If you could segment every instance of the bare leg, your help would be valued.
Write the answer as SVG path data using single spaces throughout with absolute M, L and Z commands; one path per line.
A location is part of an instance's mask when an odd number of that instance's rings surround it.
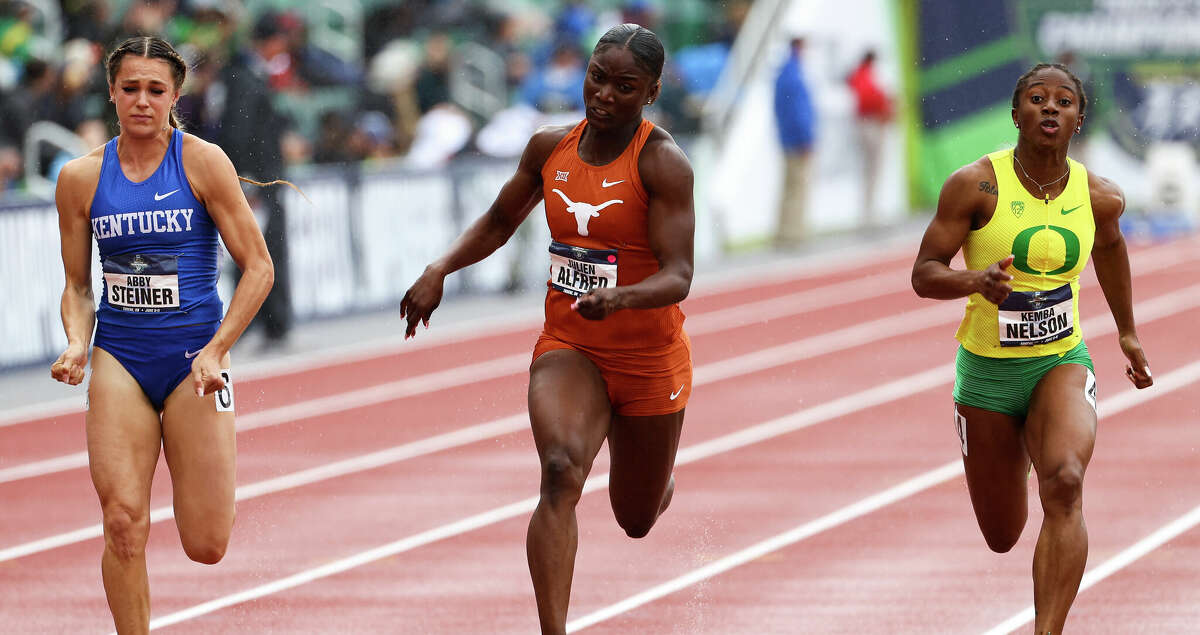
M 664 415 L 637 417 L 615 416 L 608 436 L 611 465 L 609 492 L 611 503 L 617 522 L 631 538 L 640 538 L 646 536 L 659 516 L 669 505 L 675 488 L 672 472 L 684 417 L 684 410 Z
M 1087 559 L 1088 537 L 1082 511 L 1082 487 L 1085 472 L 1093 452 L 1097 421 L 1096 412 L 1085 397 L 1085 385 L 1089 369 L 1079 364 L 1068 364 L 1054 368 L 1042 378 L 1034 392 L 1027 421 L 1026 444 L 1038 475 L 1039 493 L 1044 513 L 1044 520 L 1035 550 L 1033 566 L 1035 609 L 1035 633 L 1062 634 L 1068 612 L 1077 592 Z
M 174 513 L 183 548 L 190 559 L 205 564 L 215 564 L 223 557 L 232 529 L 235 511 L 235 439 L 234 412 L 217 412 L 214 393 L 198 399 L 193 392 L 191 378 L 187 377 L 165 401 L 162 422 L 164 453 L 172 476 Z M 222 364 L 228 369 L 230 363 L 227 355 Z
M 149 531 L 150 489 L 159 454 L 161 431 L 159 416 L 133 378 L 110 354 L 98 348 L 93 351 L 86 429 L 91 475 L 102 509 L 105 545 L 102 560 L 102 577 L 107 599 L 117 632 L 123 635 L 147 633 L 149 628 L 149 591 L 145 559 L 145 547 Z
M 542 634 L 564 634 L 578 538 L 575 508 L 582 494 L 582 489 L 593 462 L 608 433 L 612 415 L 605 384 L 594 364 L 580 353 L 570 350 L 553 350 L 542 355 L 530 366 L 529 409 L 533 434 L 541 465 L 540 501 L 531 518 L 527 536 L 527 556 L 537 604 Z
M 997 553 L 1007 552 L 1016 544 L 1026 522 L 1028 513 L 1027 490 L 1027 478 L 1030 461 L 1022 440 L 1022 420 L 1016 417 L 956 403 L 957 413 L 965 418 L 967 450 L 963 457 L 964 470 L 972 503 L 980 529 L 989 547 Z

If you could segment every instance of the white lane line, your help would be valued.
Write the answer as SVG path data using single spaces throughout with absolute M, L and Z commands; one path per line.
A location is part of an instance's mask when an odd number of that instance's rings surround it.
M 525 427 L 527 414 L 523 413 L 426 439 L 401 445 L 363 456 L 350 458 L 260 482 L 239 487 L 235 495 L 239 501 L 373 468 L 511 432 Z M 694 383 L 696 387 L 740 375 L 755 372 L 820 354 L 841 341 L 857 341 L 859 325 L 818 337 L 805 339 L 696 368 Z M 792 419 L 822 421 L 843 412 L 849 400 L 865 408 L 902 397 L 915 386 L 932 387 L 940 383 L 926 384 L 927 379 L 945 384 L 953 379 L 953 365 L 944 365 L 909 378 L 919 383 L 895 382 L 816 406 L 779 420 L 781 426 L 793 426 Z M 94 525 L 0 550 L 0 562 L 34 554 L 102 536 L 102 524 Z M 1140 320 L 1142 324 L 1200 305 L 1200 284 L 1158 296 L 1139 305 Z M 763 434 L 772 435 L 782 434 L 771 425 L 763 424 L 721 437 L 725 440 L 743 438 L 761 440 Z M 1114 323 L 1105 314 L 1086 319 L 1080 327 L 1097 336 L 1114 330 Z M 151 523 L 173 518 L 172 507 L 166 506 L 151 511 Z M 677 461 L 688 460 L 688 452 L 701 452 L 716 440 L 680 450 Z M 1143 391 L 1123 396 L 1122 399 L 1145 400 L 1154 396 Z M 920 310 L 912 321 L 918 324 L 927 317 Z M 894 334 L 906 326 L 900 323 L 888 326 Z M 1114 398 L 1100 403 L 1117 403 Z
M 177 623 L 301 585 L 534 511 L 539 498 L 535 496 L 420 533 L 252 588 L 225 596 L 151 620 L 151 630 Z M 772 438 L 944 384 L 953 375 L 953 363 L 679 450 L 676 465 L 683 465 Z M 819 519 L 806 523 L 786 534 L 792 542 L 781 542 L 777 537 L 770 540 L 780 543 L 770 551 L 841 524 L 952 478 L 961 471 L 961 461 L 954 461 Z M 1161 396 L 1200 379 L 1200 361 L 1164 375 L 1162 387 L 1149 399 Z M 643 601 L 629 605 L 633 597 L 621 603 L 622 613 L 679 588 L 680 578 L 634 597 Z M 611 606 L 568 624 L 568 631 L 601 621 L 619 613 L 611 613 Z M 1116 401 L 1123 393 L 1101 402 L 1107 417 L 1141 402 L 1139 400 Z M 585 482 L 584 494 L 607 487 L 609 474 L 596 475 Z M 758 544 L 740 552 L 740 560 L 722 571 L 762 555 Z M 713 569 L 706 578 L 721 572 Z M 739 559 L 738 553 L 726 558 Z
M 1083 593 L 1087 589 L 1124 568 L 1179 535 L 1200 524 L 1200 507 L 1197 507 L 1138 541 L 1085 573 L 1081 581 L 1079 593 Z M 1116 402 L 1113 406 L 1123 410 L 1152 399 L 1155 395 L 1146 395 L 1152 392 L 1171 392 L 1187 385 L 1187 376 L 1182 369 L 1161 379 L 1156 377 L 1154 388 L 1141 391 L 1127 391 L 1115 396 L 1109 401 Z M 1034 620 L 1034 606 L 1027 607 L 984 633 L 987 635 L 1005 635 Z
M 491 510 L 357 554 L 256 587 L 152 620 L 151 629 L 165 626 L 297 586 L 363 565 L 530 512 L 537 506 L 538 496 L 533 497 Z M 683 465 L 846 415 L 892 399 L 898 399 L 945 383 L 953 374 L 953 365 L 944 365 L 925 372 L 760 424 L 680 450 L 675 465 Z M 609 475 L 605 473 L 591 477 L 585 482 L 584 494 L 607 487 Z
M 955 460 L 819 518 L 745 548 L 692 571 L 567 623 L 567 632 L 575 632 L 629 611 L 822 532 L 868 514 L 956 477 L 962 472 L 961 460 Z M 1200 360 L 1163 375 L 1161 383 L 1157 377 L 1154 388 L 1149 390 L 1128 389 L 1100 402 L 1098 409 L 1102 419 L 1191 385 L 1200 379 Z M 1200 521 L 1200 507 L 1169 526 L 1173 534 L 1160 530 L 1146 539 L 1140 554 L 1133 546 L 1112 559 L 1132 557 L 1129 562 Z M 1034 610 L 1030 607 L 986 634 L 1004 635 L 1032 619 Z M 1093 584 L 1113 572 L 1109 571 L 1086 585 Z M 1151 539 L 1160 541 L 1151 547 Z
M 1161 527 L 1149 535 L 1131 545 L 1086 573 L 1081 580 L 1079 594 L 1085 590 L 1122 569 L 1200 523 L 1200 505 L 1182 516 Z M 1033 621 L 1035 617 L 1034 606 L 1027 607 L 984 633 L 987 635 L 1006 635 Z
M 529 364 L 529 355 L 522 353 L 478 363 L 255 412 L 239 417 L 236 424 L 239 432 L 306 419 L 387 402 L 411 396 L 523 372 Z M 956 303 L 941 302 L 892 316 L 877 319 L 728 359 L 696 369 L 696 381 L 713 381 L 817 356 L 849 349 L 880 339 L 879 333 L 892 337 L 959 320 L 961 309 Z M 1141 323 L 1200 305 L 1200 285 L 1195 285 L 1140 302 L 1135 308 Z M 0 483 L 45 475 L 88 466 L 86 451 L 0 469 Z M 1086 336 L 1112 331 L 1112 319 L 1105 314 L 1083 320 L 1081 327 Z M 742 324 L 740 319 L 719 318 L 695 330 L 701 333 L 714 332 Z M 832 294 L 838 302 L 849 297 Z
M 541 306 L 534 309 L 520 309 L 504 317 L 458 323 L 430 332 L 430 336 L 407 342 L 400 337 L 249 363 L 240 372 L 244 381 L 282 373 L 294 373 L 333 365 L 379 358 L 434 346 L 469 340 L 523 328 L 535 328 L 540 316 Z M 900 272 L 856 279 L 753 303 L 748 306 L 771 317 L 791 315 L 828 306 L 831 299 L 839 304 L 884 295 L 908 288 Z M 712 286 L 702 295 L 714 295 L 746 284 L 748 278 L 756 285 L 808 278 L 833 271 L 845 270 L 840 259 L 819 254 L 795 259 L 795 266 L 784 266 L 777 262 L 764 264 L 760 267 L 739 269 L 732 277 Z M 1169 247 L 1138 251 L 1131 255 L 1135 272 L 1142 275 L 1172 267 L 1193 258 L 1197 252 L 1191 244 L 1198 239 L 1186 239 L 1172 243 Z M 83 410 L 85 398 L 80 395 L 0 411 L 0 427 L 24 423 L 34 419 L 68 415 Z M 763 321 L 767 318 L 757 314 L 749 322 L 735 307 L 690 315 L 686 328 L 693 335 L 702 333 L 707 328 L 722 328 Z M 890 261 L 896 254 L 883 255 L 873 259 L 870 250 L 858 256 L 858 264 Z M 889 278 L 894 278 L 899 286 L 880 288 L 876 285 Z M 798 277 L 791 274 L 802 264 L 807 276 Z M 506 320 L 504 328 L 495 327 L 498 319 Z M 875 292 L 863 295 L 863 287 Z M 811 306 L 802 305 L 809 300 L 815 303 Z

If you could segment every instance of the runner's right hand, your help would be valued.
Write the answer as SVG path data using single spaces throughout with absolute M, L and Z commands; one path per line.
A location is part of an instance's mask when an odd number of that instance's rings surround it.
M 1006 271 L 1015 258 L 1012 254 L 1007 257 L 989 266 L 978 274 L 977 286 L 977 292 L 990 302 L 999 305 L 1006 299 L 1013 289 L 1008 282 L 1014 277 Z
M 423 322 L 428 329 L 430 316 L 440 303 L 443 294 L 444 276 L 440 271 L 429 266 L 406 292 L 401 302 L 400 309 L 401 318 L 407 318 L 407 325 L 405 331 L 405 339 L 415 336 L 416 329 L 418 322 Z
M 79 385 L 83 380 L 88 359 L 86 349 L 80 346 L 69 346 L 51 366 L 51 376 L 56 380 L 71 385 Z

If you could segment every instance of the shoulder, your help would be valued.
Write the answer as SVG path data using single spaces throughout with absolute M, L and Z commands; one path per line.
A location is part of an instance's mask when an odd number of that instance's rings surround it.
M 998 192 L 996 172 L 989 156 L 985 155 L 978 159 L 957 169 L 948 176 L 942 187 L 942 196 L 951 195 L 960 197 L 974 193 L 983 196 L 996 196 Z
M 91 200 L 99 181 L 105 149 L 103 144 L 82 156 L 71 160 L 64 164 L 59 173 L 56 186 L 56 199 L 61 203 L 85 204 Z
M 663 128 L 655 126 L 650 133 L 641 151 L 639 158 L 639 168 L 670 168 L 681 169 L 691 172 L 690 162 L 682 149 L 668 132 Z
M 210 175 L 215 167 L 231 164 L 230 160 L 222 147 L 186 132 L 182 134 L 183 141 L 181 151 L 185 169 L 191 180 L 197 176 L 201 178 Z
M 638 169 L 643 183 L 651 193 L 664 187 L 686 186 L 690 187 L 693 177 L 693 173 L 689 159 L 670 134 L 663 128 L 655 126 L 649 135 L 638 158 Z
M 571 131 L 575 126 L 571 124 L 563 125 L 548 125 L 539 127 L 532 135 L 527 145 L 526 153 L 534 157 L 541 157 L 539 164 L 544 162 L 554 150 Z
M 1113 181 L 1089 171 L 1088 176 L 1088 184 L 1090 199 L 1094 216 L 1098 219 L 1119 217 L 1123 213 L 1125 206 L 1125 199 L 1124 194 L 1120 187 Z
M 183 142 L 181 150 L 184 172 L 195 193 L 201 201 L 205 201 L 205 193 L 213 186 L 230 177 L 236 182 L 236 171 L 227 155 L 220 146 L 188 133 L 182 133 Z

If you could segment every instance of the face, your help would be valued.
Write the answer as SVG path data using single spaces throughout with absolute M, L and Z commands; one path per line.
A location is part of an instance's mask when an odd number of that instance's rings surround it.
M 161 132 L 168 123 L 169 113 L 178 98 L 170 65 L 165 60 L 128 54 L 122 59 L 114 81 L 110 86 L 110 97 L 114 103 L 123 134 L 143 135 L 152 136 Z
M 1013 112 L 1013 119 L 1023 137 L 1039 145 L 1058 146 L 1067 144 L 1083 121 L 1079 108 L 1079 97 L 1074 83 L 1066 73 L 1056 68 L 1047 68 L 1039 71 L 1032 77 L 1023 91 Z
M 605 47 L 590 59 L 583 86 L 588 124 L 601 129 L 614 128 L 640 119 L 642 108 L 659 96 L 659 83 L 650 74 L 637 64 L 631 51 L 614 45 Z

